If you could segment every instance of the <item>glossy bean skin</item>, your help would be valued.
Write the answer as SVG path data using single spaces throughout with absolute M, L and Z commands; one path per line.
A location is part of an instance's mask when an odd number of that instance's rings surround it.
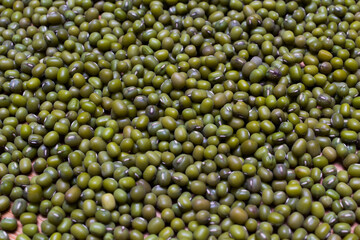
M 24 1 L 4 0 L 0 8 L 0 184 L 1 238 L 8 239 L 18 226 L 15 218 L 19 220 L 23 231 L 16 239 L 291 239 L 358 239 L 358 229 L 351 233 L 351 226 L 359 220 L 360 185 L 358 144 L 360 127 L 359 66 L 359 5 L 354 1 L 211 1 L 75 1 Z M 38 226 L 38 215 L 45 218 Z M 13 217 L 4 214 L 10 210 Z

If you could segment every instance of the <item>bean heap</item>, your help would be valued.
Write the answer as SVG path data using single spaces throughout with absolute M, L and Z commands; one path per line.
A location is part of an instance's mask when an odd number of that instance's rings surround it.
M 0 239 L 32 240 L 125 240 L 156 239 L 215 240 L 234 239 L 269 240 L 286 239 L 299 240 L 338 239 L 357 240 L 360 236 L 360 227 L 355 225 L 360 219 L 360 69 L 360 3 L 353 0 L 208 0 L 109 0 L 105 1 L 75 0 L 2 0 L 0 7 L 0 121 Z M 10 210 L 13 217 L 2 216 Z M 46 220 L 38 223 L 39 215 Z

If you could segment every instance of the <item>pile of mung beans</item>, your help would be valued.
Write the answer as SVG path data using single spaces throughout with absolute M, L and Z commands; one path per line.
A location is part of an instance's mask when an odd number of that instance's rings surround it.
M 0 0 L 0 240 L 35 240 L 176 240 L 223 240 L 227 239 L 272 240 L 282 239 L 301 240 L 359 240 L 360 233 L 360 169 L 360 2 L 352 0 L 117 0 Z

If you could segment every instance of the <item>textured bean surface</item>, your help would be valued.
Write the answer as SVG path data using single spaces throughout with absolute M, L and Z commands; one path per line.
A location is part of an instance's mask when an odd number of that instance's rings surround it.
M 28 240 L 113 239 L 360 239 L 360 201 L 360 82 L 360 2 L 353 0 L 260 1 L 240 0 L 185 1 L 179 0 L 92 1 L 86 0 L 2 0 L 0 9 L 0 239 Z

